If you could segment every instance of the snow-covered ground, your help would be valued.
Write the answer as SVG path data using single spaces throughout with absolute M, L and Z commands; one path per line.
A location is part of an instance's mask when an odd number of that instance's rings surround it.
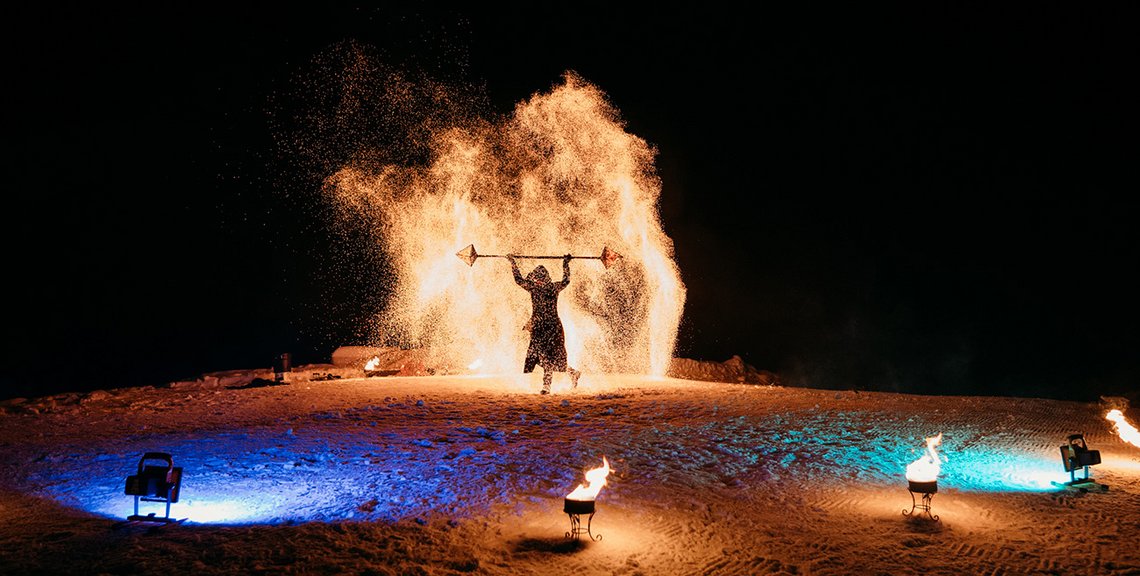
M 172 387 L 118 389 L 6 403 L 0 420 L 0 574 L 646 574 L 1140 574 L 1140 450 L 1115 436 L 1104 405 L 1040 399 L 926 396 L 733 384 L 628 375 L 585 374 L 577 391 L 556 380 L 555 394 L 539 396 L 537 375 L 392 377 L 315 380 L 299 371 L 287 385 L 243 388 L 193 382 Z M 184 471 L 181 497 L 170 514 L 187 522 L 162 528 L 117 525 L 134 510 L 123 486 L 144 452 L 169 452 Z M 903 475 L 906 465 L 920 456 L 925 437 L 942 433 L 942 473 L 931 505 L 940 522 L 905 517 L 913 504 Z M 589 528 L 602 540 L 570 539 L 563 500 L 605 456 L 613 467 Z M 1062 491 L 1051 482 L 1067 480 L 1058 451 L 1071 433 L 1082 433 L 1103 458 L 1091 476 L 1111 488 L 1106 492 Z M 142 503 L 142 512 L 163 512 L 162 505 Z

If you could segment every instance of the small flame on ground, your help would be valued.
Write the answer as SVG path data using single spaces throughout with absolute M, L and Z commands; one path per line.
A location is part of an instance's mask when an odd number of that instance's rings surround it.
M 566 496 L 566 500 L 587 501 L 594 500 L 602 488 L 606 483 L 607 476 L 611 473 L 611 469 L 605 457 L 603 455 L 603 466 L 589 470 L 585 474 L 586 484 L 580 484 L 576 489 Z
M 478 370 L 483 364 L 483 360 L 481 359 L 477 359 L 467 366 L 468 369 L 473 371 Z
M 1135 446 L 1140 447 L 1140 431 L 1126 420 L 1121 410 L 1117 409 L 1113 409 L 1106 414 L 1106 418 L 1114 423 L 1114 427 L 1118 435 L 1125 441 Z
M 940 445 L 943 436 L 940 432 L 937 436 L 926 438 L 926 450 L 924 455 L 907 466 L 906 471 L 906 477 L 908 481 L 919 482 L 935 482 L 940 472 L 940 458 L 935 448 Z
M 371 359 L 364 365 L 364 369 L 369 371 L 374 370 L 379 364 L 380 360 L 378 356 L 376 356 Z

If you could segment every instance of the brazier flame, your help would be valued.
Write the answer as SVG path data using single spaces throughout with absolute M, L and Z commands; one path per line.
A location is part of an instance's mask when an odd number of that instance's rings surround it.
M 1117 409 L 1113 409 L 1106 414 L 1106 419 L 1114 423 L 1114 427 L 1118 435 L 1125 441 L 1137 447 L 1140 447 L 1140 431 L 1126 420 L 1121 410 Z
M 940 433 L 935 437 L 926 438 L 926 449 L 924 455 L 907 466 L 906 471 L 906 477 L 908 481 L 921 483 L 930 482 L 936 482 L 940 471 L 940 458 L 935 448 L 940 445 L 942 438 L 942 434 Z
M 586 483 L 580 485 L 566 497 L 567 500 L 584 501 L 590 501 L 595 500 L 602 487 L 606 484 L 608 475 L 611 473 L 611 469 L 606 458 L 603 455 L 603 466 L 589 470 L 585 473 Z

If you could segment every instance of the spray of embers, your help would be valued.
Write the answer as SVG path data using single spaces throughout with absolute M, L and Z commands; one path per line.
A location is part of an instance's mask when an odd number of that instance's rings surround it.
M 1114 423 L 1114 428 L 1121 439 L 1137 447 L 1140 447 L 1140 431 L 1126 420 L 1121 410 L 1117 409 L 1113 409 L 1106 414 L 1106 419 Z
M 505 259 L 468 267 L 455 258 L 456 250 L 471 243 L 490 253 L 555 254 L 592 254 L 604 245 L 625 256 L 620 265 L 607 269 L 592 260 L 573 261 L 570 285 L 558 301 L 570 364 L 584 371 L 663 375 L 672 356 L 686 294 L 669 237 L 664 233 L 656 207 L 662 186 L 654 168 L 655 150 L 642 139 L 626 131 L 618 113 L 599 88 L 568 72 L 552 90 L 517 104 L 512 114 L 495 121 L 473 118 L 454 119 L 406 130 L 427 152 L 419 163 L 383 161 L 389 156 L 363 154 L 327 178 L 326 190 L 344 221 L 361 222 L 375 230 L 375 249 L 382 250 L 393 271 L 387 305 L 375 325 L 376 344 L 385 339 L 428 349 L 438 364 L 490 373 L 519 372 L 529 336 L 522 331 L 531 309 L 528 294 L 515 286 Z M 561 265 L 547 265 L 553 279 L 561 279 Z M 521 261 L 523 275 L 542 261 Z

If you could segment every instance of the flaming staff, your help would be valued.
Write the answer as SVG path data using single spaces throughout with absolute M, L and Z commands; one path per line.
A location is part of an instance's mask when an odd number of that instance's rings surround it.
M 472 243 L 455 254 L 469 266 L 473 266 L 475 262 L 478 258 L 508 258 L 508 255 L 490 254 L 478 254 Z M 604 246 L 600 256 L 570 256 L 571 259 L 593 259 L 600 260 L 606 269 L 610 268 L 616 261 L 622 258 L 620 254 Z M 513 257 L 517 259 L 549 259 L 562 260 L 566 256 L 542 255 L 514 255 Z

